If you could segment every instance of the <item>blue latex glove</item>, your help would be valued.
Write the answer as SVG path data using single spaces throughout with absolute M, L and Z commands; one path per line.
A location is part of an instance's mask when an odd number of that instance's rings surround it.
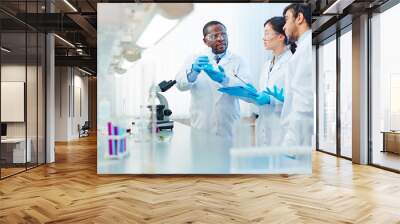
M 256 104 L 255 99 L 247 97 L 240 97 L 242 96 L 238 97 L 239 99 L 244 101 L 248 103 Z
M 209 60 L 208 56 L 201 56 L 197 57 L 195 61 L 192 65 L 192 69 L 195 73 L 199 74 L 204 67 L 205 66 L 209 64 Z
M 247 102 L 246 100 L 253 100 L 258 96 L 259 96 L 257 92 L 252 90 L 253 89 L 249 89 L 249 87 L 245 86 L 230 86 L 232 87 L 227 87 L 219 88 L 218 91 L 219 91 L 226 94 L 237 97 L 242 98 Z
M 254 99 L 256 100 L 254 100 L 256 104 L 261 106 L 262 105 L 270 104 L 271 100 L 269 95 L 264 91 L 258 94 L 259 96 Z
M 274 89 L 272 92 L 268 87 L 266 93 L 272 96 L 278 100 L 278 101 L 283 102 L 284 102 L 284 88 L 283 88 L 279 91 L 277 86 L 275 85 L 274 84 Z
M 245 85 L 245 89 L 246 88 L 255 93 L 257 93 L 257 90 L 252 84 L 248 83 Z
M 226 76 L 224 71 L 223 67 L 219 65 L 218 67 L 219 71 L 214 70 L 211 64 L 207 64 L 209 65 L 204 66 L 203 69 L 206 74 L 214 81 L 219 83 L 223 82 Z
M 259 106 L 270 104 L 271 100 L 269 95 L 264 91 L 257 94 L 259 96 L 255 97 L 250 96 L 248 97 L 244 96 L 238 97 L 240 99 L 246 102 L 255 104 Z

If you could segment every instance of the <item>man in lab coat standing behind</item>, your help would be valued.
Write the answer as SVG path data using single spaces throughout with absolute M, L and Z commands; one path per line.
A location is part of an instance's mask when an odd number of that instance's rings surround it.
M 296 51 L 288 62 L 288 76 L 286 79 L 286 94 L 284 104 L 282 110 L 282 124 L 287 127 L 283 140 L 284 145 L 297 145 L 311 146 L 313 130 L 314 88 L 314 78 L 312 75 L 312 42 L 311 19 L 311 10 L 308 4 L 291 4 L 285 8 L 283 15 L 285 19 L 284 31 L 291 41 L 296 41 L 297 47 Z
M 203 43 L 208 46 L 209 50 L 201 54 L 191 56 L 186 61 L 184 66 L 176 76 L 177 88 L 181 91 L 190 91 L 191 95 L 190 117 L 191 127 L 232 140 L 233 131 L 233 127 L 240 117 L 240 110 L 238 98 L 219 92 L 218 88 L 241 84 L 239 80 L 233 76 L 235 74 L 244 79 L 248 79 L 248 72 L 242 58 L 228 51 L 228 38 L 226 28 L 221 22 L 215 21 L 211 21 L 204 25 L 203 32 Z

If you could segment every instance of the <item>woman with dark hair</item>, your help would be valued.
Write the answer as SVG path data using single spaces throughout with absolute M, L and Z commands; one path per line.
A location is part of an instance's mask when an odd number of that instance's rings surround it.
M 259 116 L 256 122 L 256 127 L 257 145 L 280 145 L 283 138 L 283 130 L 281 122 L 281 115 L 284 98 L 284 92 L 285 88 L 284 84 L 287 77 L 287 64 L 295 49 L 295 45 L 290 43 L 287 38 L 283 29 L 285 22 L 284 17 L 272 17 L 264 23 L 264 36 L 263 40 L 265 49 L 272 51 L 272 59 L 267 61 L 263 68 L 260 78 L 259 85 L 259 89 L 266 90 L 268 100 L 266 100 L 262 103 L 257 103 Z

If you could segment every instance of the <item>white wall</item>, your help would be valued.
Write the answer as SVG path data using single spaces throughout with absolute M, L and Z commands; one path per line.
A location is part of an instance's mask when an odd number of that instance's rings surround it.
M 172 32 L 171 32 L 155 46 L 144 51 L 142 55 L 142 59 L 135 64 L 128 72 L 115 78 L 115 92 L 99 92 L 100 97 L 105 96 L 113 100 L 110 107 L 112 113 L 119 117 L 127 116 L 131 116 L 139 113 L 140 105 L 146 101 L 148 93 L 148 89 L 151 83 L 151 75 L 153 75 L 157 83 L 163 80 L 175 79 L 175 75 L 183 65 L 185 58 L 205 48 L 203 41 L 202 29 L 205 23 L 212 20 L 216 20 L 220 21 L 226 25 L 229 38 L 229 50 L 243 57 L 247 62 L 253 82 L 257 85 L 262 64 L 271 55 L 264 50 L 262 39 L 263 35 L 263 25 L 266 20 L 274 16 L 282 16 L 282 11 L 287 4 L 217 4 L 195 4 L 194 11 L 182 20 Z M 174 118 L 189 118 L 190 93 L 186 92 L 181 92 L 173 88 L 164 94 L 168 100 L 173 113 Z M 250 115 L 250 106 L 246 103 L 242 103 L 242 115 Z
M 39 66 L 27 66 L 19 64 L 5 64 L 1 66 L 1 82 L 24 82 L 26 86 L 26 108 L 24 105 L 21 112 L 26 113 L 26 120 L 22 122 L 7 122 L 7 137 L 12 138 L 23 138 L 27 136 L 31 143 L 30 147 L 32 152 L 32 161 L 36 162 L 37 154 L 37 149 L 39 154 L 38 158 L 40 163 L 44 163 L 44 149 L 45 145 L 44 138 L 45 133 L 44 128 L 45 123 L 44 118 L 44 87 L 42 68 Z M 12 110 L 12 108 L 8 107 L 4 108 L 0 110 Z M 2 96 L 3 98 L 8 96 Z
M 1 80 L 4 81 L 18 81 L 25 82 L 26 67 L 21 65 L 2 65 L 1 68 Z M 7 136 L 10 137 L 25 137 L 25 123 L 23 122 L 10 122 L 12 123 L 7 123 Z M 7 110 L 7 108 L 1 108 L 1 110 Z
M 75 113 L 73 113 L 73 118 L 71 122 L 72 129 L 72 133 L 71 133 L 74 138 L 78 137 L 78 130 L 77 128 L 78 124 L 83 125 L 85 121 L 88 121 L 88 77 L 86 76 L 81 76 L 82 73 L 78 74 L 78 76 L 75 72 L 74 78 L 74 82 L 75 90 L 74 95 L 75 105 L 73 110 L 75 110 Z M 79 89 L 80 93 L 77 93 Z M 78 98 L 80 94 L 80 99 Z M 77 101 L 81 101 L 80 103 Z
M 79 138 L 78 137 L 78 124 L 83 125 L 88 119 L 88 78 L 82 74 L 79 70 L 68 67 L 56 67 L 55 88 L 55 137 L 55 141 L 67 141 Z M 82 114 L 79 110 L 79 104 L 82 106 Z M 79 103 L 79 89 L 80 91 L 80 98 L 81 102 Z
M 26 74 L 26 70 L 30 74 L 36 74 L 36 67 L 30 66 L 25 67 L 25 65 L 2 65 L 1 70 L 1 81 L 8 82 L 6 81 L 14 82 L 12 81 L 23 82 L 27 83 L 25 79 Z M 7 122 L 7 137 L 25 137 L 25 122 Z M 28 97 L 36 97 L 36 88 L 34 92 L 30 93 L 29 91 L 27 94 Z M 28 112 L 28 122 L 33 120 L 32 114 Z M 6 110 L 10 108 L 1 108 L 1 110 Z M 33 100 L 27 99 L 29 103 Z M 30 105 L 36 108 L 36 103 L 35 105 Z M 28 128 L 32 127 L 32 125 L 29 125 Z M 36 120 L 36 113 L 34 117 Z M 29 129 L 28 131 L 28 138 L 29 136 Z M 32 89 L 27 89 L 30 90 Z

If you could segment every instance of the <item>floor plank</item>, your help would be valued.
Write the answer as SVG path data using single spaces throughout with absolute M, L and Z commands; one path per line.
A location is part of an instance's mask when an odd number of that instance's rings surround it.
M 161 175 L 154 176 L 144 175 L 112 175 L 100 176 L 96 174 L 96 137 L 89 137 L 76 141 L 67 143 L 58 143 L 56 147 L 56 163 L 37 168 L 0 181 L 0 223 L 400 223 L 400 175 L 369 166 L 353 165 L 351 162 L 318 152 L 313 154 L 313 175 L 206 175 L 202 176 L 190 175 L 169 176 Z

